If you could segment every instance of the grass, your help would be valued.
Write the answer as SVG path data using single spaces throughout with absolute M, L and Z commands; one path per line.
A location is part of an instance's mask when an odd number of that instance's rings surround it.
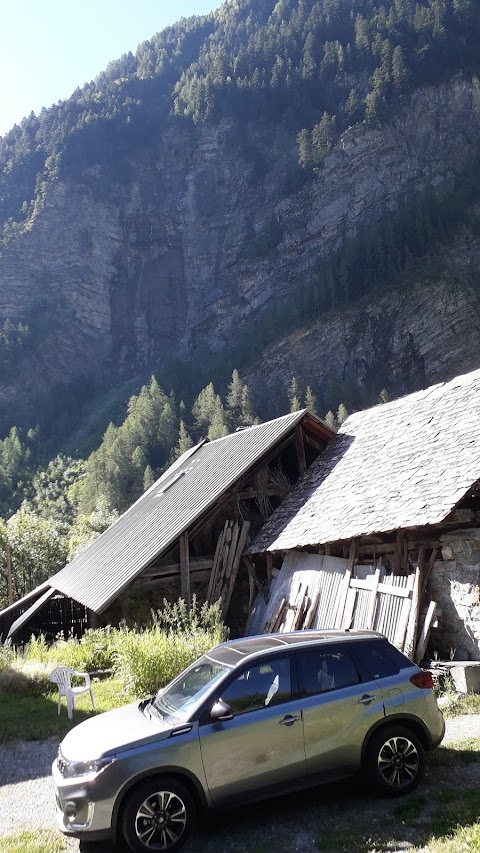
M 109 679 L 104 681 L 93 681 L 93 690 L 96 711 L 92 711 L 89 694 L 83 694 L 77 698 L 72 722 L 68 720 L 65 702 L 63 698 L 60 717 L 57 713 L 57 694 L 41 695 L 0 693 L 0 744 L 16 739 L 31 740 L 43 740 L 53 736 L 61 738 L 73 727 L 94 714 L 109 710 L 133 700 L 123 692 L 119 679 Z
M 480 714 L 480 693 L 474 693 L 460 694 L 454 693 L 447 695 L 447 699 L 445 703 L 442 707 L 442 711 L 446 717 L 451 717 L 463 714 Z
M 47 853 L 62 853 L 67 849 L 65 839 L 57 830 L 36 830 L 34 831 L 22 832 L 12 836 L 1 837 L 1 847 L 2 853 Z

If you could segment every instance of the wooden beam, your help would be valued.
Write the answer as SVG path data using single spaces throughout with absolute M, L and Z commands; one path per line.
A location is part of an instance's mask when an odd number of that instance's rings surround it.
M 428 608 L 422 628 L 419 639 L 415 656 L 415 661 L 418 665 L 424 657 L 427 647 L 431 626 L 434 616 L 434 612 L 436 608 L 436 601 L 431 601 Z
M 307 466 L 306 463 L 305 450 L 302 426 L 300 424 L 295 427 L 295 446 L 296 450 L 299 475 L 300 477 L 305 471 Z
M 146 591 L 166 587 L 172 588 L 172 579 L 175 577 L 178 584 L 178 576 L 165 576 L 163 577 L 153 578 L 149 578 L 144 581 L 140 581 L 136 582 L 134 588 L 137 590 Z M 191 584 L 207 582 L 210 576 L 210 570 L 201 570 L 191 575 Z
M 266 558 L 266 564 L 267 578 L 269 582 L 272 580 L 273 564 L 273 557 L 272 553 L 268 552 L 267 551 Z
M 246 500 L 257 499 L 259 493 L 253 488 L 248 488 L 238 493 L 238 500 Z M 278 488 L 272 487 L 267 489 L 265 493 L 267 497 L 272 497 L 283 496 L 285 493 Z
M 401 568 L 403 556 L 403 552 L 404 530 L 398 530 L 396 534 L 396 539 L 394 553 L 393 571 L 393 575 L 399 575 Z
M 244 521 L 240 533 L 234 557 L 231 571 L 226 592 L 223 611 L 225 615 L 227 615 L 230 604 L 235 584 L 237 577 L 241 559 L 247 540 L 250 528 L 250 521 Z
M 180 536 L 180 564 L 181 586 L 181 596 L 185 601 L 189 608 L 191 605 L 190 577 L 189 556 L 189 537 L 188 530 Z
M 155 577 L 160 577 L 174 575 L 179 575 L 181 572 L 181 566 L 179 562 L 172 562 L 168 563 L 161 563 L 155 566 L 149 566 L 140 576 L 139 580 L 146 580 Z M 190 573 L 206 570 L 212 568 L 213 556 L 206 556 L 206 557 L 194 559 L 189 561 Z

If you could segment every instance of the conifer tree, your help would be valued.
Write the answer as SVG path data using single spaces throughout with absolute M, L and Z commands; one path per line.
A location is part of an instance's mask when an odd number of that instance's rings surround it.
M 337 413 L 337 417 L 336 420 L 339 428 L 342 425 L 347 418 L 349 413 L 348 412 L 344 404 L 340 403 Z
M 298 382 L 295 376 L 292 376 L 288 389 L 288 398 L 290 406 L 290 411 L 292 413 L 301 409 L 301 402 Z
M 305 408 L 309 409 L 313 414 L 317 414 L 317 402 L 316 397 L 311 388 L 309 384 L 307 386 L 304 403 Z

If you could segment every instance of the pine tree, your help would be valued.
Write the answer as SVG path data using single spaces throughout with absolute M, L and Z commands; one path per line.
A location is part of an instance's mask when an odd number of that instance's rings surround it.
M 335 416 L 331 410 L 329 410 L 326 414 L 324 419 L 328 426 L 335 432 L 337 431 L 337 425 L 336 421 Z
M 300 398 L 298 382 L 295 376 L 292 376 L 288 389 L 288 398 L 290 406 L 290 412 L 295 412 L 301 409 L 301 400 Z
M 340 403 L 337 413 L 337 418 L 336 418 L 338 426 L 339 427 L 342 425 L 347 418 L 349 413 L 348 412 L 344 404 Z
M 314 414 L 317 414 L 317 402 L 316 397 L 311 388 L 309 384 L 306 390 L 304 403 L 305 407 Z
M 187 431 L 183 419 L 180 422 L 178 439 L 174 449 L 174 459 L 178 458 L 193 446 L 193 442 L 192 439 Z
M 155 481 L 154 473 L 150 465 L 147 465 L 144 472 L 143 477 L 143 488 L 144 492 L 148 490 L 152 485 Z

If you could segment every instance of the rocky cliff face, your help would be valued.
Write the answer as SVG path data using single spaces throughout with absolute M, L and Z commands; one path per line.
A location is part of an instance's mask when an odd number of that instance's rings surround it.
M 0 256 L 0 320 L 27 321 L 33 331 L 30 348 L 23 354 L 15 384 L 0 387 L 0 406 L 4 408 L 82 375 L 133 374 L 140 364 L 153 366 L 171 357 L 195 358 L 230 345 L 247 317 L 264 309 L 291 289 L 298 276 L 308 278 L 315 261 L 338 247 L 344 237 L 377 220 L 386 206 L 393 210 L 407 191 L 421 192 L 427 184 L 448 192 L 458 174 L 478 151 L 480 124 L 480 82 L 476 78 L 416 92 L 394 120 L 380 129 L 362 125 L 349 129 L 314 178 L 292 192 L 288 177 L 296 156 L 291 140 L 280 130 L 267 144 L 261 132 L 249 142 L 250 153 L 237 144 L 237 129 L 226 123 L 167 133 L 132 152 L 121 180 L 108 181 L 101 167 L 84 172 L 80 180 L 55 184 L 48 194 L 45 207 Z M 283 358 L 305 360 L 317 374 L 331 361 L 341 373 L 347 364 L 353 376 L 367 375 L 387 352 L 395 363 L 400 383 L 431 381 L 478 364 L 479 313 L 463 290 L 457 291 L 446 282 L 426 285 L 419 291 L 401 293 L 393 300 L 389 294 L 372 305 L 347 311 L 343 317 L 319 324 L 268 353 L 274 371 Z M 251 250 L 273 225 L 276 229 L 276 248 L 260 252 Z M 467 256 L 456 267 L 468 282 L 471 271 Z M 452 366 L 451 352 L 458 350 L 458 363 Z
M 340 313 L 331 314 L 290 335 L 264 352 L 261 365 L 254 365 L 245 377 L 257 399 L 276 399 L 279 388 L 285 388 L 294 375 L 303 389 L 309 384 L 319 394 L 320 414 L 343 399 L 342 392 L 359 407 L 372 404 L 384 387 L 397 396 L 443 381 L 477 368 L 480 363 L 480 308 L 479 293 L 473 284 L 478 278 L 480 259 L 480 241 L 467 235 L 452 248 L 441 276 L 435 280 L 412 283 L 376 296 Z

